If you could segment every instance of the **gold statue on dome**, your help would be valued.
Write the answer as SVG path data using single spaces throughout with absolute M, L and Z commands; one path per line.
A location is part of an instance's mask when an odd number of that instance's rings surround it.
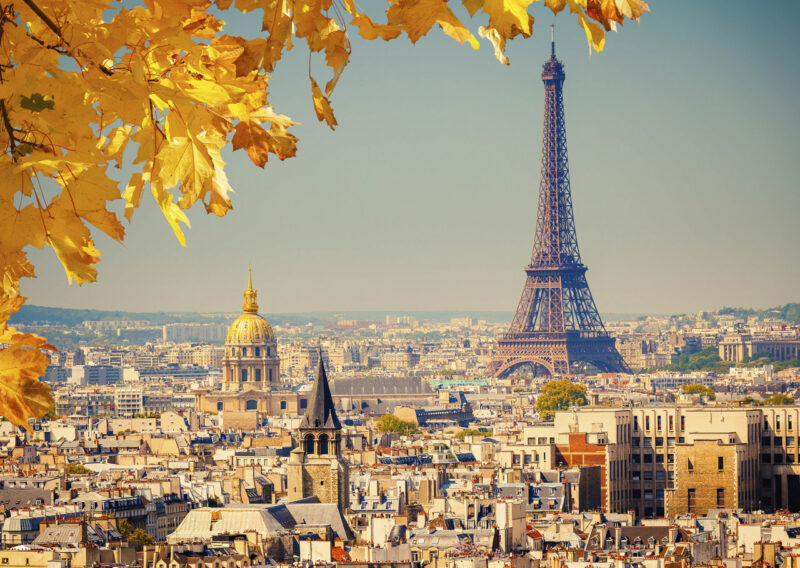
M 243 310 L 244 313 L 252 313 L 254 314 L 258 313 L 257 295 L 257 291 L 252 288 L 252 276 L 251 269 L 249 266 L 248 271 L 248 284 L 247 289 L 245 289 L 243 293 L 244 297 Z

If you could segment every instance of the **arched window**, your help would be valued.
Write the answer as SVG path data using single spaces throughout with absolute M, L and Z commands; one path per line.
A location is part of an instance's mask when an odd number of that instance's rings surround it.
M 216 403 L 217 412 L 218 411 L 222 411 L 223 409 L 223 402 L 220 401 Z
M 246 410 L 257 410 L 258 406 L 256 400 L 251 399 L 246 401 Z
M 287 401 L 285 400 L 281 400 L 280 405 L 280 409 L 282 410 L 286 410 L 287 408 Z
M 259 347 L 255 347 L 255 356 L 258 357 L 260 356 L 260 349 Z
M 241 369 L 241 381 L 243 382 L 247 382 L 247 369 Z
M 328 453 L 329 438 L 327 434 L 322 434 L 319 439 L 319 447 L 318 454 L 323 455 L 327 455 Z
M 314 454 L 314 438 L 312 434 L 307 434 L 304 439 L 304 449 L 307 454 Z
M 261 373 L 261 369 L 256 369 L 255 372 L 255 380 L 256 382 L 260 382 L 262 378 Z

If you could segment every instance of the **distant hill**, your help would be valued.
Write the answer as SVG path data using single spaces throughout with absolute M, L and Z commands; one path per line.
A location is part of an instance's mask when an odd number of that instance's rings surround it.
M 716 312 L 720 315 L 732 315 L 739 319 L 746 319 L 752 316 L 756 316 L 761 319 L 770 318 L 775 318 L 787 321 L 792 324 L 800 324 L 800 303 L 788 303 L 782 306 L 779 306 L 762 310 L 738 307 L 724 307 Z
M 238 314 L 232 313 L 159 312 L 134 312 L 47 307 L 25 304 L 10 320 L 10 324 L 40 324 L 44 323 L 74 326 L 84 321 L 124 321 L 145 320 L 150 321 L 152 325 L 161 325 L 180 322 L 193 323 L 226 323 Z M 313 323 L 323 325 L 336 323 L 339 319 L 351 319 L 366 321 L 385 322 L 387 315 L 410 315 L 421 321 L 446 322 L 455 317 L 472 317 L 498 323 L 509 322 L 513 314 L 509 312 L 431 311 L 337 311 L 335 312 L 322 312 L 262 314 L 273 324 L 280 324 L 291 322 L 298 324 Z

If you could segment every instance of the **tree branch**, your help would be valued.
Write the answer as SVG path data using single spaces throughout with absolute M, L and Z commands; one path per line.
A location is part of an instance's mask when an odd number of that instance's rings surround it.
M 14 134 L 14 130 L 10 123 L 10 122 L 4 99 L 0 99 L 0 114 L 2 117 L 3 124 L 7 132 L 8 132 L 11 149 L 12 160 L 15 162 L 17 161 L 16 152 L 16 142 Z
M 70 44 L 64 37 L 58 25 L 32 0 L 22 0 L 45 24 L 66 46 L 71 48 Z M 105 67 L 104 65 L 95 63 L 96 67 L 102 72 L 107 75 L 113 75 L 113 71 Z M 78 48 L 77 53 L 80 55 L 91 59 Z

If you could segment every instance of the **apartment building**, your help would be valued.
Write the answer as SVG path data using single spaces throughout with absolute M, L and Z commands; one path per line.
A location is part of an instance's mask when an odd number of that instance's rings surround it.
M 703 514 L 713 508 L 758 509 L 771 510 L 785 508 L 800 510 L 800 469 L 799 442 L 800 407 L 687 407 L 675 405 L 623 408 L 585 407 L 557 413 L 553 424 L 524 428 L 523 439 L 542 456 L 541 444 L 551 444 L 555 449 L 554 465 L 563 467 L 600 466 L 602 479 L 601 496 L 603 510 L 610 512 L 626 512 L 631 509 L 639 516 L 648 518 L 689 513 Z M 528 461 L 535 467 L 535 458 Z

